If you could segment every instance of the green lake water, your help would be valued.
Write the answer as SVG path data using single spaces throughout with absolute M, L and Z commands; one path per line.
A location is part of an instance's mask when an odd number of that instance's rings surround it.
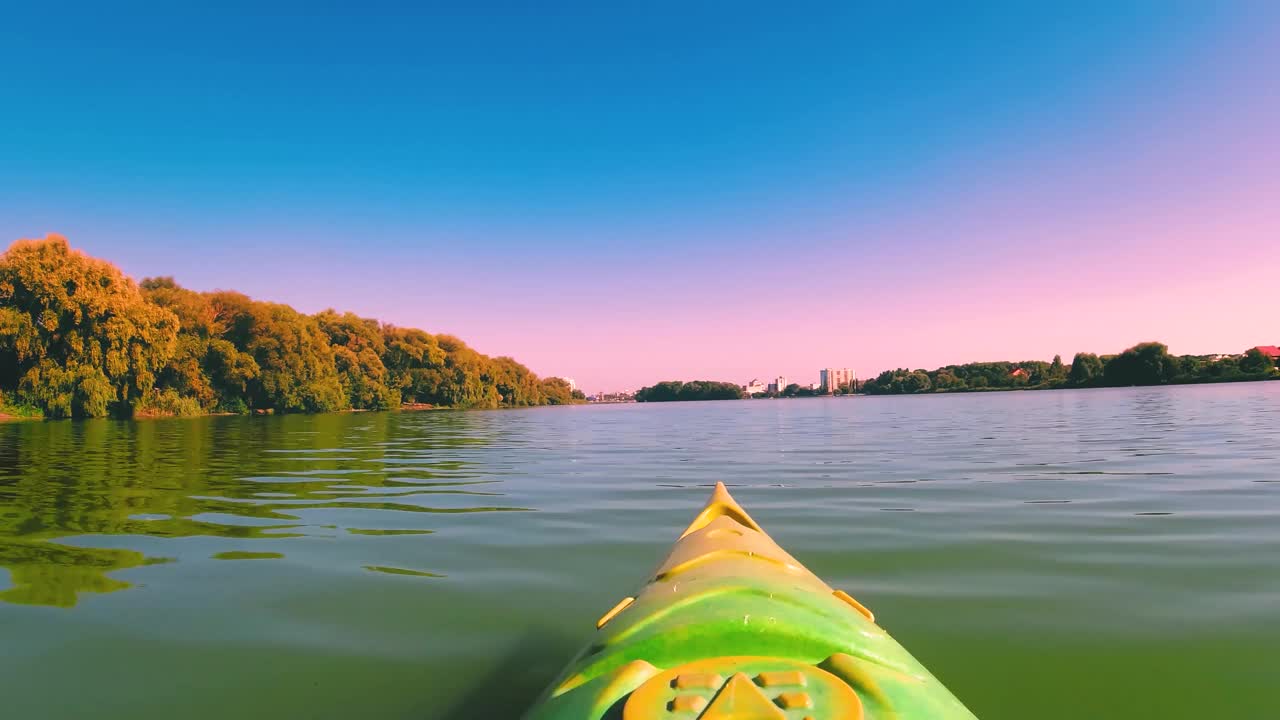
M 847 589 L 984 720 L 1013 719 L 1277 717 L 1274 686 L 1280 658 L 1280 382 L 1192 387 L 553 408 L 484 412 L 436 412 L 175 420 L 0 424 L 0 716 L 7 718 L 443 718 L 514 718 L 592 634 L 594 619 L 637 586 L 704 502 L 714 481 L 721 480 L 776 540 L 833 586 Z

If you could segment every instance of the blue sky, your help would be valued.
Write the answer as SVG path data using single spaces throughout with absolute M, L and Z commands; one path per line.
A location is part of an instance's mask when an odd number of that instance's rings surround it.
M 466 8 L 372 3 L 335 10 L 310 4 L 225 3 L 210 7 L 79 4 L 11 8 L 1 32 L 0 229 L 7 240 L 53 232 L 139 276 L 168 273 L 195 289 L 230 288 L 315 311 L 328 305 L 464 337 L 486 352 L 516 355 L 542 373 L 573 375 L 601 387 L 634 385 L 667 376 L 808 373 L 823 365 L 892 366 L 982 359 L 931 355 L 892 333 L 854 340 L 817 340 L 806 306 L 845 318 L 895 311 L 907 292 L 943 285 L 963 294 L 965 277 L 1008 258 L 1008 229 L 999 221 L 1068 196 L 1076 204 L 1044 219 L 1119 224 L 1137 222 L 1108 204 L 1142 186 L 1163 197 L 1200 194 L 1201 184 L 1167 177 L 1169 164 L 1201 168 L 1224 154 L 1204 138 L 1252 138 L 1223 173 L 1256 191 L 1276 176 L 1252 164 L 1276 147 L 1266 127 L 1277 106 L 1264 61 L 1273 60 L 1280 6 L 1262 2 L 1021 3 L 741 4 L 463 4 Z M 805 326 L 785 339 L 787 353 L 756 351 L 750 326 L 761 321 Z M 1057 352 L 1043 336 L 1023 343 L 1012 330 L 971 350 Z M 1058 340 L 1063 349 L 1118 350 L 1080 330 Z M 1026 217 L 1016 241 L 1047 246 L 1035 217 Z M 1114 189 L 1088 179 L 1116 159 Z M 1155 135 L 1151 151 L 1129 163 L 1133 147 Z M 812 279 L 834 265 L 845 268 L 840 281 Z M 1026 296 L 1008 268 L 1009 293 Z M 988 208 L 982 216 L 964 217 L 965 206 Z

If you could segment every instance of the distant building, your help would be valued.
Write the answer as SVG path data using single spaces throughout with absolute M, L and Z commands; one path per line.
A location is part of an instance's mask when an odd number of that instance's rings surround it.
M 568 385 L 571 391 L 576 391 L 577 389 L 575 380 L 573 378 L 565 377 L 561 377 L 560 379 L 564 380 Z
M 1020 367 L 1013 369 L 1008 375 L 1013 378 L 1027 378 L 1030 374 L 1024 369 Z
M 634 393 L 625 391 L 609 393 L 602 391 L 588 398 L 589 402 L 600 403 L 626 403 L 635 402 Z
M 786 378 L 783 376 L 778 376 L 770 386 L 771 391 L 779 393 L 784 391 L 788 384 Z
M 1252 348 L 1257 350 L 1274 361 L 1280 360 L 1280 348 L 1274 345 L 1268 346 L 1260 346 L 1262 345 Z
M 747 385 L 743 386 L 744 392 L 749 395 L 758 394 L 762 394 L 768 391 L 768 387 L 757 379 L 752 379 Z
M 856 379 L 854 370 L 850 368 L 827 368 L 820 371 L 820 377 L 819 388 L 829 393 L 838 389 L 841 390 L 847 389 L 853 385 Z

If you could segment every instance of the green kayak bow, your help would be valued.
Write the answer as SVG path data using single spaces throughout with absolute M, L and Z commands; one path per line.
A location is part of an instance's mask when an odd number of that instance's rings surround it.
M 572 662 L 525 717 L 530 720 L 974 720 L 974 716 L 912 656 L 875 623 L 873 613 L 842 590 L 834 590 L 778 546 L 718 482 L 709 503 L 681 535 L 667 558 L 634 597 L 626 597 L 598 620 L 596 637 Z

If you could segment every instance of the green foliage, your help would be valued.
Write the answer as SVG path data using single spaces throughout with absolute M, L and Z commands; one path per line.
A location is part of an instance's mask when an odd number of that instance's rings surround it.
M 180 328 L 175 356 L 161 373 L 159 385 L 195 399 L 205 412 L 248 412 L 247 394 L 250 382 L 258 377 L 260 370 L 255 359 L 226 337 L 230 331 L 221 305 L 215 305 L 211 295 L 199 293 L 179 287 L 171 278 L 149 278 L 140 283 L 148 300 L 171 311 L 179 318 Z
M 934 388 L 938 391 L 947 391 L 963 389 L 968 386 L 965 381 L 956 376 L 953 372 L 944 368 L 936 371 L 931 381 Z
M 206 411 L 196 398 L 182 395 L 172 388 L 167 388 L 162 390 L 156 390 L 144 397 L 134 408 L 134 417 L 161 417 L 165 416 L 184 417 L 203 415 Z
M 864 383 L 864 392 L 871 394 L 912 394 L 924 392 L 928 392 L 934 388 L 934 382 L 928 373 L 922 370 L 901 369 L 886 371 L 875 378 Z M 944 383 L 956 383 L 961 382 L 954 372 L 955 368 L 937 370 L 935 374 L 945 373 Z
M 645 387 L 636 392 L 635 398 L 637 402 L 653 402 L 740 399 L 745 395 L 741 387 L 734 383 L 700 380 L 686 383 L 679 381 L 668 381 L 660 382 L 651 387 Z
M 385 324 L 382 328 L 384 348 L 383 362 L 388 371 L 388 386 L 399 390 L 404 402 L 416 403 L 447 404 L 443 399 L 445 353 L 434 336 L 420 330 L 400 328 Z
M 42 410 L 34 405 L 27 403 L 23 403 L 18 401 L 4 392 L 0 392 L 0 417 L 7 416 L 13 418 L 40 418 L 44 417 Z
M 71 249 L 64 238 L 52 235 L 42 241 L 18 241 L 0 259 L 0 389 L 16 391 L 18 401 L 38 407 L 50 417 L 101 417 L 112 411 L 124 414 L 153 388 L 158 374 L 174 355 L 179 321 L 173 313 L 146 301 L 136 284 L 112 265 Z
M 1276 367 L 1271 358 L 1255 347 L 1249 349 L 1239 361 L 1240 370 L 1245 373 L 1256 374 L 1262 374 L 1269 373 L 1272 369 Z
M 1167 346 L 1157 342 L 1144 342 L 1126 350 L 1105 363 L 1103 370 L 1103 377 L 1105 384 L 1112 386 L 1155 385 L 1167 383 L 1175 375 L 1176 365 L 1168 352 Z
M 497 357 L 492 360 L 489 375 L 498 392 L 502 406 L 517 407 L 549 404 L 558 405 L 571 404 L 575 402 L 567 382 L 560 378 L 553 377 L 540 380 L 526 367 L 509 357 Z
M 247 380 L 248 405 L 255 409 L 273 409 L 279 412 L 323 412 L 349 408 L 338 374 L 333 348 L 315 320 L 285 305 L 254 301 L 239 293 L 217 292 L 210 298 L 219 318 L 223 318 L 228 328 L 224 338 L 253 358 L 259 369 L 257 376 Z
M 333 347 L 335 363 L 340 382 L 349 407 L 361 409 L 385 409 L 399 406 L 401 399 L 400 389 L 388 386 L 389 374 L 382 360 L 386 348 L 380 326 L 376 320 L 362 319 L 351 313 L 340 315 L 331 309 L 316 314 L 315 319 Z
M 458 407 L 494 408 L 584 401 L 561 381 L 543 380 L 512 358 L 483 356 L 455 337 L 383 325 L 374 320 L 328 310 L 311 317 L 285 305 L 256 301 L 233 291 L 202 293 L 180 287 L 171 277 L 146 278 L 139 287 L 112 265 L 71 250 L 64 238 L 53 236 L 40 241 L 18 241 L 0 259 L 0 392 L 9 393 L 5 406 L 28 407 L 49 417 L 96 417 L 106 415 L 187 415 L 214 412 L 318 412 L 348 409 L 389 409 L 406 402 Z
M 662 402 L 675 401 L 679 399 L 679 393 L 683 385 L 683 381 L 661 381 L 652 386 L 642 388 L 636 392 L 635 397 L 636 402 Z
M 1280 376 L 1270 358 L 1255 348 L 1242 356 L 1217 359 L 1203 356 L 1171 356 L 1164 344 L 1146 341 L 1114 356 L 1100 356 L 1090 353 L 1077 353 L 1070 366 L 1065 366 L 1058 355 L 1052 361 L 992 362 L 948 366 L 931 371 L 899 369 L 884 372 L 863 384 L 863 392 L 870 394 L 902 394 L 933 392 L 1111 386 L 1146 385 L 1267 379 Z
M 1060 355 L 1055 354 L 1049 366 L 1049 378 L 1055 380 L 1062 380 L 1066 378 L 1067 374 L 1067 370 L 1063 363 Z
M 1068 377 L 1068 384 L 1077 387 L 1087 387 L 1099 382 L 1103 374 L 1103 363 L 1097 355 L 1092 353 L 1077 353 L 1073 360 Z
M 558 405 L 571 404 L 575 402 L 574 391 L 570 389 L 568 382 L 560 378 L 551 377 L 543 380 L 540 389 L 546 400 L 547 404 Z
M 679 390 L 679 400 L 711 400 L 740 399 L 744 396 L 741 387 L 734 383 L 702 380 L 685 383 Z

